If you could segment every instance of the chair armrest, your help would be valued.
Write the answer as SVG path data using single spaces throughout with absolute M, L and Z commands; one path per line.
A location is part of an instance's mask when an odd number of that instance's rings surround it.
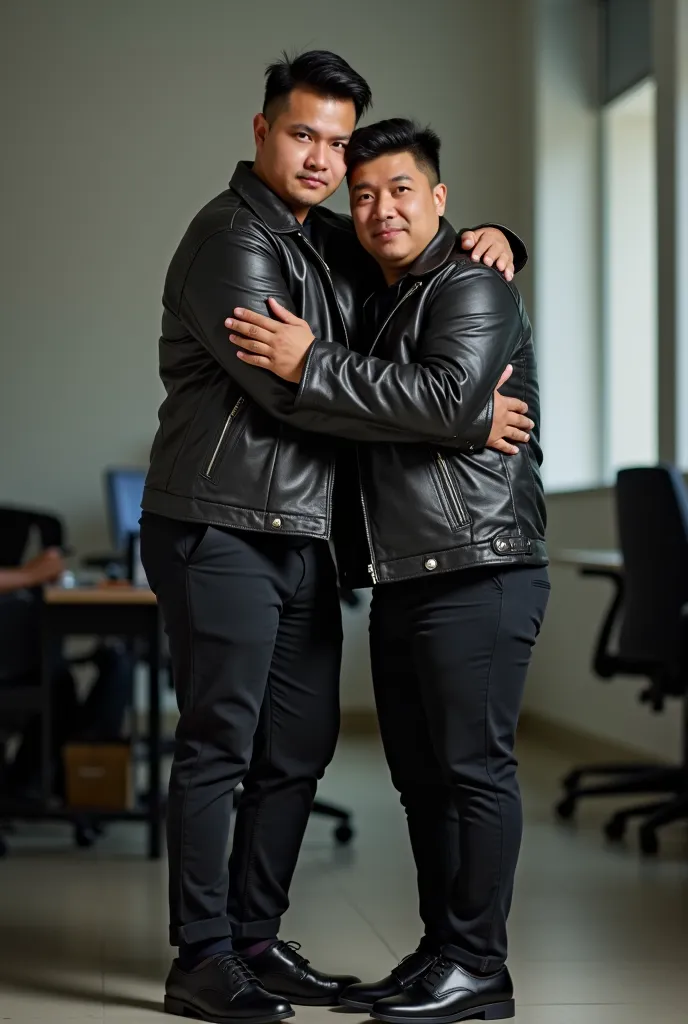
M 622 606 L 624 597 L 624 579 L 621 571 L 608 568 L 598 568 L 586 567 L 581 570 L 581 575 L 602 578 L 611 580 L 615 587 L 613 597 L 598 634 L 593 659 L 593 669 L 598 676 L 603 679 L 610 679 L 615 675 L 622 671 L 619 657 L 609 652 L 609 647 L 612 633 Z

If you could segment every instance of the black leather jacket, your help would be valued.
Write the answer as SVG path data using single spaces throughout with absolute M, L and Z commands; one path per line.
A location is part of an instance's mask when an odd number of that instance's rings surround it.
M 296 404 L 297 388 L 269 372 L 240 362 L 223 321 L 238 306 L 265 312 L 270 295 L 309 323 L 320 345 L 335 343 L 342 352 L 357 345 L 356 312 L 380 280 L 378 268 L 358 244 L 350 219 L 318 207 L 311 212 L 311 241 L 283 202 L 252 173 L 250 164 L 239 164 L 229 186 L 194 217 L 172 260 L 164 286 L 160 371 L 167 395 L 161 407 L 142 504 L 144 510 L 183 520 L 193 520 L 241 529 L 326 538 L 331 534 L 332 496 L 337 445 L 332 436 L 365 443 L 397 441 L 405 443 L 439 441 L 465 446 L 466 440 L 438 438 L 429 419 L 419 414 L 418 425 L 401 425 L 395 415 L 372 421 Z M 520 266 L 525 262 L 525 251 L 518 238 L 509 237 Z M 480 421 L 467 434 L 481 432 Z
M 374 426 L 393 418 L 401 431 L 417 430 L 427 436 L 423 444 L 374 443 L 356 446 L 359 475 L 371 583 L 393 581 L 488 564 L 546 565 L 544 496 L 540 473 L 539 398 L 531 327 L 518 291 L 495 270 L 473 262 L 461 251 L 456 232 L 443 220 L 437 235 L 399 283 L 368 300 L 365 306 L 371 332 L 365 355 L 316 340 L 308 354 L 296 404 L 297 409 L 334 415 Z M 502 392 L 525 400 L 535 424 L 530 442 L 511 457 L 484 447 L 491 428 L 493 391 L 504 369 L 511 362 L 515 371 Z M 335 532 L 342 584 L 351 587 L 365 585 L 361 575 L 362 554 L 354 547 L 353 509 L 350 505 L 345 530 Z M 472 450 L 458 451 L 453 445 L 457 438 L 472 435 Z

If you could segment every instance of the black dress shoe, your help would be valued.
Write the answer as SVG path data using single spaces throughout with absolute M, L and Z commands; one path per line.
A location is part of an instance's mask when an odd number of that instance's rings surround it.
M 363 1010 L 370 1010 L 376 1002 L 399 994 L 416 982 L 433 966 L 439 955 L 420 948 L 407 956 L 382 980 L 372 983 L 360 983 L 349 986 L 340 997 L 340 1003 L 345 1006 Z
M 241 959 L 235 954 L 219 954 L 209 958 L 191 972 L 182 971 L 176 959 L 167 978 L 164 1005 L 165 1012 L 217 1024 L 267 1024 L 294 1016 L 294 1011 L 286 1000 L 267 992 Z
M 298 1005 L 314 1005 L 329 1006 L 338 1004 L 340 995 L 347 987 L 360 980 L 354 976 L 344 976 L 326 975 L 312 968 L 309 961 L 298 953 L 300 947 L 299 943 L 277 941 L 260 954 L 250 958 L 250 967 L 266 989 Z
M 423 978 L 400 994 L 376 1003 L 371 1012 L 371 1017 L 389 1024 L 445 1024 L 472 1019 L 491 1021 L 515 1017 L 512 981 L 506 966 L 493 975 L 475 976 L 457 964 L 441 956 Z

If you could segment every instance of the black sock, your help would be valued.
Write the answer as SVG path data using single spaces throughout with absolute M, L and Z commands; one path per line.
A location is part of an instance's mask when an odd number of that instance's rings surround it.
M 229 953 L 233 950 L 232 941 L 230 937 L 212 939 L 190 944 L 185 943 L 180 944 L 178 958 L 181 969 L 187 972 L 192 970 L 208 957 L 218 954 Z
M 244 938 L 238 938 L 234 940 L 234 948 L 243 958 L 250 959 L 255 956 L 259 955 L 271 946 L 277 941 L 276 937 L 266 939 Z

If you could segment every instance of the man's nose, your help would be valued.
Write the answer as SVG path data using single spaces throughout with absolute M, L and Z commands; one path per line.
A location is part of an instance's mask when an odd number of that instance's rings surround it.
M 380 221 L 388 220 L 394 217 L 395 214 L 394 205 L 389 197 L 380 197 L 375 205 L 374 212 L 375 218 Z
M 327 145 L 324 143 L 320 143 L 311 147 L 308 157 L 307 164 L 308 169 L 317 170 L 324 170 L 328 167 L 327 152 Z

